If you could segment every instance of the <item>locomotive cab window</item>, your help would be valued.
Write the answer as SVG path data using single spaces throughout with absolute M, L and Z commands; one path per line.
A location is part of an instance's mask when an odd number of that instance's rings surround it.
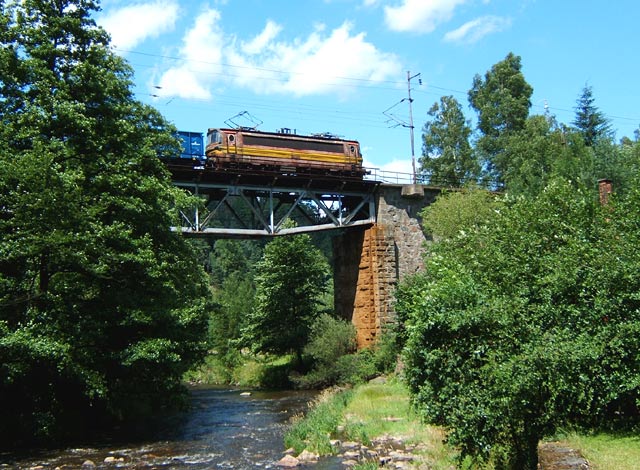
M 220 143 L 222 142 L 222 138 L 221 133 L 217 130 L 210 130 L 207 135 L 207 144 L 215 144 Z

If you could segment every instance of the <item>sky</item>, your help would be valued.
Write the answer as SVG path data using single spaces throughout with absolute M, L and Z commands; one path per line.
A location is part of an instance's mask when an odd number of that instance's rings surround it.
M 180 130 L 206 133 L 208 128 L 227 127 L 230 122 L 273 132 L 286 127 L 302 135 L 327 132 L 344 138 L 359 140 L 366 167 L 410 173 L 412 163 L 411 114 L 414 127 L 413 156 L 417 161 L 422 153 L 421 136 L 429 108 L 443 96 L 452 95 L 457 99 L 474 127 L 476 116 L 466 98 L 475 74 L 483 75 L 511 52 L 521 57 L 523 76 L 533 88 L 531 115 L 548 112 L 567 125 L 574 120 L 576 102 L 585 86 L 591 86 L 596 106 L 610 120 L 617 137 L 632 137 L 640 125 L 640 61 L 638 55 L 640 20 L 640 3 L 636 0 L 164 0 L 103 0 L 95 21 L 111 34 L 113 51 L 127 59 L 134 70 L 136 98 L 155 107 Z

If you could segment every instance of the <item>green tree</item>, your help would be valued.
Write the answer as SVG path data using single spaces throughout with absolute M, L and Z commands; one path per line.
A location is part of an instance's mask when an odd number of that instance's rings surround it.
M 592 147 L 602 138 L 610 140 L 612 136 L 610 121 L 606 117 L 595 105 L 595 99 L 593 96 L 593 91 L 591 86 L 585 85 L 580 96 L 577 100 L 575 110 L 575 118 L 572 123 L 578 131 L 582 133 L 586 145 Z
M 580 181 L 587 186 L 595 185 L 597 171 L 594 151 L 585 146 L 579 134 L 574 130 L 558 125 L 554 119 L 546 116 L 534 115 L 526 119 L 524 128 L 507 136 L 503 140 L 504 147 L 502 157 L 509 162 L 503 175 L 504 187 L 513 195 L 534 196 L 544 189 L 552 178 L 559 177 Z
M 131 91 L 131 69 L 109 49 L 108 35 L 90 19 L 98 6 L 90 0 L 63 1 L 28 0 L 3 5 L 0 15 L 0 275 L 0 395 L 1 410 L 0 433 L 4 445 L 20 438 L 49 438 L 64 427 L 83 432 L 82 421 L 94 428 L 96 415 L 125 417 L 171 405 L 183 391 L 180 380 L 184 371 L 201 359 L 206 350 L 205 277 L 186 241 L 168 230 L 174 221 L 171 208 L 185 198 L 172 184 L 157 156 L 160 149 L 171 153 L 178 148 L 169 125 L 155 110 L 136 101 Z
M 428 421 L 448 427 L 450 442 L 460 448 L 464 458 L 480 463 L 491 459 L 497 469 L 537 469 L 537 444 L 541 438 L 568 424 L 592 427 L 637 424 L 640 414 L 637 405 L 640 394 L 637 372 L 640 355 L 640 304 L 637 293 L 640 288 L 640 257 L 637 252 L 640 191 L 632 190 L 606 208 L 598 206 L 595 191 L 554 179 L 539 195 L 507 202 L 487 222 L 453 239 L 444 239 L 432 248 L 426 271 L 400 287 L 397 310 L 407 321 L 406 374 L 415 404 Z
M 210 329 L 212 346 L 216 351 L 227 369 L 233 368 L 240 359 L 240 341 L 242 329 L 246 319 L 253 308 L 256 288 L 255 283 L 255 264 L 260 260 L 262 251 L 261 244 L 253 240 L 217 240 L 211 254 L 213 299 L 217 305 L 211 312 Z
M 309 235 L 295 235 L 291 236 L 278 237 L 266 245 L 263 259 L 257 265 L 255 305 L 247 320 L 243 333 L 244 342 L 257 352 L 282 353 L 295 352 L 301 360 L 303 347 L 308 343 L 311 324 L 321 312 L 320 300 L 328 287 L 329 268 L 327 261 L 320 251 L 313 246 Z
M 507 136 L 524 128 L 531 104 L 530 99 L 534 89 L 528 84 L 521 70 L 521 58 L 510 52 L 503 60 L 493 65 L 483 78 L 479 74 L 474 77 L 472 87 L 468 94 L 470 104 L 478 114 L 478 129 L 481 133 L 476 145 L 484 165 L 490 176 L 496 183 L 503 184 L 504 173 L 509 169 L 510 161 L 505 156 L 502 151 L 504 147 L 503 137 Z
M 468 123 L 465 119 L 460 105 L 453 96 L 445 96 L 440 99 L 440 103 L 434 103 L 427 114 L 434 119 L 427 122 L 423 129 L 423 156 L 421 160 L 421 170 L 429 175 L 430 182 L 434 184 L 459 187 L 477 178 L 480 170 L 469 141 L 471 130 Z

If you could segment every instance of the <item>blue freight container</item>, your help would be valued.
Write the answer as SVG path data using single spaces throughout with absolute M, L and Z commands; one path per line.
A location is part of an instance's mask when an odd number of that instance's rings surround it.
M 183 131 L 179 131 L 178 136 L 182 143 L 182 152 L 179 158 L 204 160 L 204 154 L 203 135 L 202 133 Z

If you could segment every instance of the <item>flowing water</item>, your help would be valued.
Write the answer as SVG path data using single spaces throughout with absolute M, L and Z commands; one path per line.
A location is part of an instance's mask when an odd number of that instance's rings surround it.
M 307 392 L 252 392 L 250 396 L 242 395 L 240 390 L 226 390 L 206 388 L 192 390 L 192 405 L 190 411 L 161 421 L 151 429 L 145 429 L 134 439 L 105 442 L 94 445 L 50 451 L 19 457 L 0 454 L 0 469 L 8 468 L 44 470 L 83 468 L 83 462 L 92 461 L 98 469 L 241 469 L 276 468 L 276 463 L 284 454 L 283 436 L 291 417 L 305 411 L 313 395 Z M 314 468 L 331 468 L 329 461 Z

